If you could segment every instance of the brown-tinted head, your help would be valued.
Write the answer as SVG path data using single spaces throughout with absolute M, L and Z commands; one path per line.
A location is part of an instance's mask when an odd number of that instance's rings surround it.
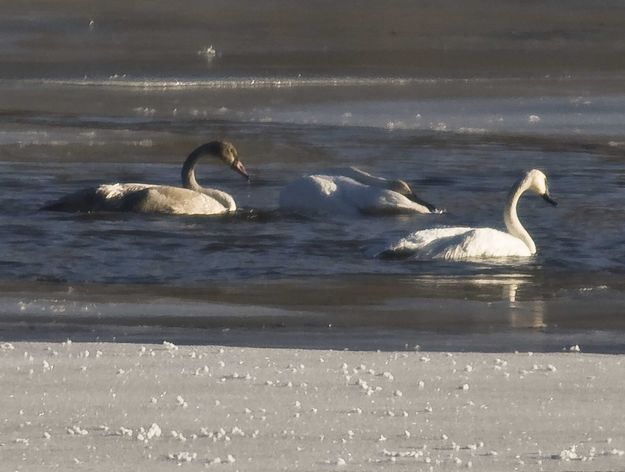
M 214 141 L 209 144 L 211 149 L 220 159 L 234 170 L 249 180 L 249 176 L 242 162 L 239 160 L 237 151 L 233 144 L 227 141 Z

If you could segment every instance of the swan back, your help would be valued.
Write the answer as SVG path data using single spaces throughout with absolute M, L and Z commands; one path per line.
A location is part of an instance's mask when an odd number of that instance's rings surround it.
M 331 214 L 358 214 L 429 213 L 437 211 L 434 206 L 416 197 L 407 183 L 401 180 L 393 180 L 375 176 L 355 167 L 331 169 L 327 172 L 305 176 L 291 182 L 280 192 L 279 203 L 281 208 L 296 211 L 313 212 Z
M 234 199 L 228 193 L 213 189 L 204 189 L 200 192 L 182 188 L 167 186 L 151 186 L 138 191 L 134 191 L 129 193 L 121 199 L 120 210 L 142 213 L 157 213 L 185 215 L 207 215 L 220 214 L 237 210 Z
M 378 186 L 371 186 L 347 176 L 316 174 L 302 177 L 291 182 L 280 192 L 279 203 L 281 208 L 287 210 L 340 215 L 376 214 L 417 213 L 430 213 L 429 208 L 398 193 Z
M 445 228 L 435 228 L 418 231 L 400 240 L 386 248 L 380 255 L 406 255 L 421 260 L 472 260 L 507 257 L 526 257 L 531 255 L 529 248 L 519 239 L 507 233 L 490 228 L 451 227 Z
M 409 185 L 405 181 L 401 180 L 388 179 L 383 177 L 375 176 L 356 167 L 350 166 L 351 167 L 333 169 L 324 173 L 324 174 L 342 176 L 350 178 L 362 184 L 389 190 L 405 195 L 410 195 L 413 193 Z
M 337 169 L 333 172 L 328 172 L 328 174 L 337 175 L 348 177 L 362 184 L 387 190 L 400 194 L 424 206 L 428 207 L 429 211 L 436 211 L 435 207 L 425 202 L 418 199 L 410 186 L 406 181 L 399 179 L 388 179 L 383 177 L 375 176 L 356 167 L 350 166 L 351 167 Z

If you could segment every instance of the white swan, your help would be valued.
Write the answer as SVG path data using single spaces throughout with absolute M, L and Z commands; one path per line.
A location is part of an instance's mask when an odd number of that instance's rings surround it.
M 218 158 L 249 180 L 245 167 L 239 159 L 236 149 L 231 143 L 223 141 L 212 141 L 198 147 L 190 153 L 183 165 L 181 174 L 183 188 L 170 186 L 133 183 L 104 184 L 94 188 L 84 189 L 66 196 L 43 207 L 42 210 L 79 212 L 118 211 L 146 213 L 191 214 L 213 215 L 236 211 L 236 204 L 232 196 L 225 192 L 216 189 L 204 188 L 196 181 L 194 169 L 199 158 L 205 155 L 210 155 Z
M 528 257 L 536 253 L 536 247 L 531 237 L 521 224 L 518 218 L 516 208 L 520 196 L 527 190 L 531 190 L 553 205 L 558 205 L 549 195 L 546 176 L 540 171 L 535 169 L 526 173 L 512 188 L 508 196 L 504 212 L 504 220 L 508 233 L 490 228 L 451 227 L 429 229 L 418 231 L 405 238 L 400 239 L 378 255 L 412 255 L 418 259 L 464 260 L 486 258 L 521 257 Z
M 307 213 L 352 214 L 362 213 L 369 214 L 394 213 L 432 213 L 437 211 L 434 206 L 416 197 L 407 183 L 401 180 L 391 180 L 375 176 L 354 167 L 337 170 L 327 174 L 318 174 L 303 176 L 291 182 L 282 189 L 279 198 L 280 209 Z

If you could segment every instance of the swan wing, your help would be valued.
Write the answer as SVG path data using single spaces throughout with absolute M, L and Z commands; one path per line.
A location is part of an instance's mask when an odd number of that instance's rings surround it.
M 226 193 L 218 190 L 206 189 L 204 193 L 178 187 L 133 183 L 117 183 L 107 184 L 81 190 L 68 195 L 44 207 L 44 210 L 76 212 L 114 211 L 148 213 L 183 214 L 200 214 L 207 215 L 220 214 L 236 210 L 236 205 L 233 198 Z
M 351 180 L 354 184 L 358 184 L 350 179 L 329 175 L 309 175 L 294 180 L 285 186 L 281 192 L 279 198 L 279 204 L 282 209 L 301 212 L 336 214 L 348 214 L 357 213 L 357 209 L 347 200 L 346 200 L 341 188 L 345 180 Z
M 476 228 L 466 233 L 452 250 L 448 251 L 445 258 L 450 260 L 469 259 L 481 259 L 515 257 L 530 257 L 532 253 L 526 244 L 520 239 L 506 232 L 490 228 Z
M 282 191 L 279 198 L 280 208 L 296 211 L 315 212 L 334 214 L 381 214 L 414 212 L 425 213 L 430 212 L 426 207 L 415 202 L 396 192 L 362 183 L 350 177 L 341 175 L 323 175 L 319 174 L 302 177 L 288 184 Z
M 207 193 L 195 191 L 183 188 L 167 186 L 151 186 L 125 194 L 121 201 L 119 210 L 143 213 L 155 213 L 187 215 L 212 215 L 221 214 L 236 210 L 236 205 L 233 198 L 224 192 L 216 190 L 207 191 Z
M 418 231 L 388 246 L 382 255 L 408 255 L 418 259 L 428 260 L 432 259 L 455 260 L 466 260 L 511 257 L 526 257 L 531 255 L 529 248 L 519 239 L 505 232 L 489 228 L 449 227 L 451 228 L 437 228 Z
M 446 228 L 436 228 L 420 230 L 389 244 L 380 254 L 386 256 L 396 255 L 401 256 L 413 256 L 419 259 L 434 259 L 450 241 L 472 230 L 472 228 L 466 227 L 448 227 Z

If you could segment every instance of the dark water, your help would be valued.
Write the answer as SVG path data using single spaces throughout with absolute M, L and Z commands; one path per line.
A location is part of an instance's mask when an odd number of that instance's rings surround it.
M 625 326 L 625 172 L 622 160 L 625 149 L 625 14 L 622 2 L 462 2 L 370 2 L 297 2 L 188 2 L 184 9 L 161 2 L 63 3 L 27 7 L 2 1 L 0 64 L 0 337 L 15 338 L 51 325 L 56 336 L 105 328 L 117 334 L 143 327 L 194 328 L 248 329 L 261 326 L 297 329 L 311 336 L 324 326 L 343 330 L 331 346 L 354 345 L 348 338 L 368 339 L 364 347 L 409 345 L 415 332 L 507 333 L 498 344 L 483 338 L 461 342 L 472 349 L 556 349 L 569 342 L 600 351 L 625 351 L 618 335 Z M 253 179 L 249 184 L 219 166 L 203 162 L 198 172 L 202 184 L 231 192 L 241 210 L 226 217 L 181 217 L 120 214 L 80 215 L 38 211 L 43 204 L 73 190 L 105 182 L 134 181 L 178 185 L 180 163 L 194 146 L 217 137 L 233 140 Z M 551 193 L 561 203 L 555 210 L 531 195 L 522 199 L 519 212 L 539 251 L 534 258 L 496 263 L 454 263 L 380 259 L 370 256 L 382 242 L 438 224 L 501 227 L 504 196 L 523 170 L 541 168 L 549 177 Z M 421 197 L 447 210 L 445 215 L 343 218 L 288 215 L 277 210 L 278 191 L 289 180 L 317 169 L 355 165 L 381 176 L 405 178 Z M 448 339 L 428 347 L 450 348 Z M 215 57 L 199 52 L 213 45 Z

